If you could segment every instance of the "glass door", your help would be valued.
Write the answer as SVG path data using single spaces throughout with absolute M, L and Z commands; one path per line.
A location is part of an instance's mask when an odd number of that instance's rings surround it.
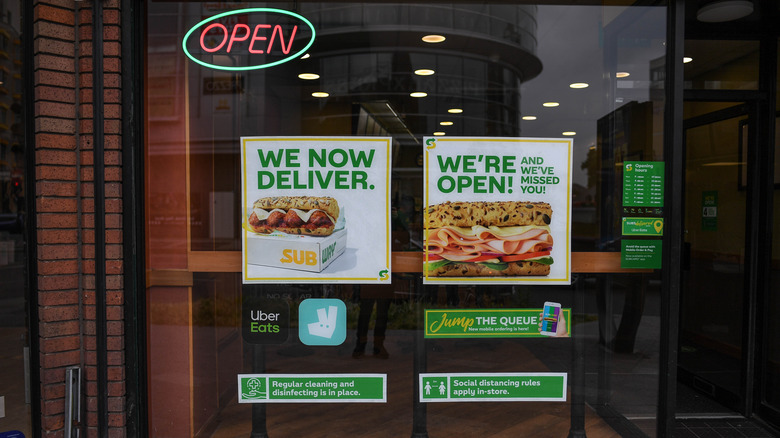
M 765 305 L 762 314 L 764 318 L 765 341 L 763 345 L 762 378 L 764 383 L 762 387 L 760 413 L 769 421 L 776 425 L 780 423 L 780 351 L 777 347 L 780 342 L 780 321 L 777 317 L 780 306 L 780 297 L 777 286 L 780 282 L 780 224 L 777 219 L 780 215 L 780 129 L 780 112 L 776 112 L 775 116 L 774 165 L 773 218 L 771 264 L 769 293 L 764 301 Z
M 680 312 L 679 353 L 679 380 L 688 387 L 681 388 L 679 404 L 683 414 L 714 413 L 727 413 L 729 409 L 744 412 L 745 370 L 743 335 L 745 325 L 744 314 L 746 292 L 745 269 L 747 182 L 746 170 L 749 112 L 748 104 L 705 102 L 686 102 L 685 143 L 686 147 L 684 231 L 685 251 Z M 717 401 L 722 407 L 710 401 Z
M 777 293 L 780 282 L 780 223 L 778 219 L 780 215 L 780 128 L 780 98 L 776 94 L 774 128 L 774 160 L 773 173 L 772 212 L 773 216 L 772 239 L 768 295 L 763 301 L 764 305 L 761 314 L 764 318 L 763 328 L 765 334 L 762 349 L 761 373 L 763 385 L 761 390 L 759 411 L 763 418 L 775 425 L 780 424 L 780 351 L 777 347 L 780 343 L 780 320 L 776 316 L 780 307 L 780 294 Z M 775 60 L 780 67 L 780 48 L 778 48 Z M 775 78 L 776 84 L 780 85 L 780 75 Z

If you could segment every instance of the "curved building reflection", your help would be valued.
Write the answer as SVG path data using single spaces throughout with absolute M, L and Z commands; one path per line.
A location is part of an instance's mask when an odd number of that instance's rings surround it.
M 304 129 L 305 134 L 372 134 L 377 132 L 360 131 L 364 126 L 353 121 L 363 112 L 373 116 L 386 134 L 390 134 L 403 143 L 411 138 L 441 132 L 452 135 L 516 136 L 520 134 L 520 84 L 540 74 L 542 66 L 536 55 L 536 6 L 492 5 L 332 4 L 304 3 L 300 12 L 314 23 L 318 33 L 309 57 L 296 65 L 302 73 L 316 73 L 320 78 L 305 82 L 302 89 Z M 445 41 L 430 44 L 422 40 L 425 35 L 441 35 Z M 311 97 L 314 92 L 327 93 L 327 97 Z M 424 93 L 424 97 L 412 97 L 411 93 Z M 428 70 L 427 75 L 420 75 L 418 70 Z

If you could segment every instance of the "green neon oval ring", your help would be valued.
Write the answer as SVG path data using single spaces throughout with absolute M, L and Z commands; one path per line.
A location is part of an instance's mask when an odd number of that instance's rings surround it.
M 205 67 L 214 69 L 231 71 L 254 70 L 272 67 L 289 61 L 297 58 L 307 51 L 313 44 L 316 34 L 313 24 L 306 18 L 296 13 L 288 11 L 272 8 L 249 8 L 234 11 L 230 11 L 219 14 L 201 21 L 191 28 L 185 35 L 182 41 L 182 47 L 185 55 L 195 62 Z M 275 62 L 253 66 L 240 66 L 236 67 L 230 66 L 221 66 L 205 62 L 194 57 L 188 50 L 186 44 L 192 33 L 198 28 L 211 21 L 230 15 L 245 13 L 257 13 L 260 12 L 266 12 L 277 13 L 294 17 L 302 21 L 308 25 L 312 33 L 311 38 L 307 45 L 302 49 L 294 54 Z

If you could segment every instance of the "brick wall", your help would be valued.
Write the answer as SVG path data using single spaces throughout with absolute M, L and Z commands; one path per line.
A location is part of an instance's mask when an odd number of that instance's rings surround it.
M 84 380 L 86 436 L 98 437 L 97 392 L 98 359 L 96 350 L 95 261 L 93 154 L 93 139 L 92 1 L 55 0 L 35 1 L 33 6 L 34 34 L 34 107 L 38 293 L 39 314 L 42 435 L 46 437 L 64 436 L 65 367 L 81 366 Z M 107 325 L 108 424 L 110 437 L 125 436 L 123 304 L 122 276 L 121 83 L 120 0 L 104 0 L 104 57 L 103 62 L 105 135 L 103 160 L 105 164 L 106 281 Z

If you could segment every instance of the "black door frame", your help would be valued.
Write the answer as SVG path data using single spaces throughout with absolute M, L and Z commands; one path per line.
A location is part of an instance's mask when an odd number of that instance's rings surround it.
M 734 402 L 729 391 L 713 383 L 713 398 L 718 402 L 746 416 L 751 416 L 753 383 L 756 366 L 754 341 L 757 327 L 754 321 L 750 320 L 751 314 L 749 310 L 756 307 L 753 302 L 756 294 L 752 292 L 756 289 L 755 281 L 748 274 L 751 270 L 746 256 L 745 264 L 746 270 L 743 280 L 745 294 L 743 304 L 743 322 L 753 322 L 746 325 L 741 339 L 740 376 L 739 390 L 737 396 L 740 401 Z M 687 156 L 687 130 L 742 116 L 747 116 L 749 121 L 748 125 L 749 131 L 746 147 L 748 155 L 756 143 L 754 135 L 756 130 L 752 129 L 758 116 L 757 109 L 760 97 L 760 93 L 738 93 L 746 97 L 752 95 L 750 99 L 744 100 L 719 100 L 714 97 L 734 97 L 734 93 L 723 93 L 717 91 L 705 93 L 684 93 L 685 98 L 684 102 L 700 102 L 713 101 L 735 103 L 732 106 L 690 118 L 683 121 L 684 156 Z M 752 210 L 750 203 L 746 200 L 745 253 L 750 253 L 750 245 L 755 243 L 750 240 L 749 222 Z M 696 373 L 678 369 L 678 381 L 683 381 L 682 376 L 696 378 Z M 682 214 L 686 211 L 687 200 L 683 195 L 683 205 Z M 680 189 L 686 194 L 686 180 Z M 751 190 L 749 183 L 747 190 Z M 679 220 L 684 221 L 684 217 Z M 688 258 L 687 253 L 684 258 Z
M 748 125 L 750 141 L 748 147 L 748 162 L 747 215 L 745 242 L 745 289 L 743 316 L 745 323 L 742 358 L 745 369 L 741 380 L 744 391 L 743 398 L 739 411 L 747 417 L 752 417 L 757 414 L 776 427 L 780 425 L 780 412 L 764 403 L 763 385 L 765 368 L 763 360 L 770 346 L 765 336 L 769 316 L 767 303 L 771 292 L 771 273 L 774 177 L 774 149 L 776 101 L 778 49 L 778 36 L 770 35 L 759 39 L 747 38 L 758 41 L 760 53 L 758 90 L 684 90 L 683 101 L 744 102 L 750 107 L 749 117 L 756 122 Z M 680 158 L 684 161 L 684 150 Z M 680 213 L 684 210 L 684 201 Z M 677 306 L 679 311 L 679 295 Z
M 754 147 L 748 160 L 753 164 L 749 170 L 751 190 L 748 194 L 748 205 L 757 205 L 759 210 L 750 215 L 746 238 L 752 242 L 745 261 L 752 266 L 745 279 L 755 286 L 750 304 L 746 309 L 748 320 L 756 321 L 749 335 L 750 359 L 756 366 L 748 370 L 748 376 L 758 389 L 764 386 L 763 352 L 770 348 L 766 337 L 762 336 L 767 326 L 767 319 L 756 307 L 759 302 L 765 309 L 771 289 L 770 278 L 771 258 L 772 212 L 774 147 L 773 142 L 775 131 L 774 118 L 765 116 L 776 112 L 778 61 L 778 40 L 780 32 L 776 25 L 780 16 L 780 11 L 771 0 L 754 1 L 761 18 L 759 25 L 724 23 L 707 24 L 697 22 L 693 13 L 697 2 L 682 0 L 669 0 L 667 15 L 667 48 L 665 73 L 664 158 L 666 165 L 665 221 L 668 225 L 663 239 L 664 253 L 662 275 L 661 342 L 659 366 L 659 404 L 656 430 L 659 437 L 672 437 L 675 422 L 679 324 L 683 231 L 680 219 L 683 207 L 684 154 L 683 141 L 683 100 L 750 101 L 757 99 L 757 123 L 751 124 L 752 134 L 760 146 Z M 685 38 L 698 39 L 747 39 L 758 40 L 760 45 L 759 78 L 758 91 L 716 90 L 684 90 L 683 59 Z M 780 413 L 763 403 L 763 395 L 751 389 L 744 398 L 751 404 L 746 411 L 747 416 L 758 415 L 776 427 L 780 426 Z

